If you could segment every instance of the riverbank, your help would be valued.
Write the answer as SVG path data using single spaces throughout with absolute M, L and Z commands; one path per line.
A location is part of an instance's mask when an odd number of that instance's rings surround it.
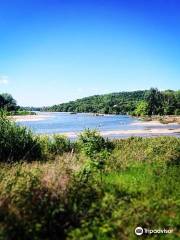
M 147 116 L 138 118 L 140 120 L 141 120 L 146 123 L 146 122 L 150 122 L 151 124 L 153 123 L 154 125 L 154 123 L 158 124 L 156 123 L 169 124 L 174 124 L 172 123 L 180 124 L 180 116 L 174 115 L 168 115 L 164 116 L 149 116 L 151 117 Z
M 114 136 L 120 136 L 124 137 L 135 136 L 142 136 L 155 135 L 159 136 L 160 135 L 173 135 L 171 134 L 177 135 L 175 134 L 180 135 L 180 128 L 170 129 L 172 128 L 163 129 L 165 128 L 156 128 L 154 129 L 149 128 L 145 129 L 142 130 L 140 129 L 134 130 L 118 130 L 106 131 L 102 131 L 100 132 L 101 136 L 105 137 Z M 64 132 L 60 134 L 67 136 L 67 137 L 71 138 L 77 138 L 80 133 L 78 132 Z
M 42 121 L 48 119 L 46 118 L 50 118 L 50 117 L 49 115 L 39 114 L 37 115 L 23 115 L 9 116 L 8 118 L 13 121 L 18 122 L 25 122 L 38 121 Z

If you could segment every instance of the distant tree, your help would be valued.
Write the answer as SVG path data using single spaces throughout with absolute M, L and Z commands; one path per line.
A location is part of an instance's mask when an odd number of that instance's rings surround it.
M 75 101 L 70 101 L 70 102 L 52 106 L 52 107 L 43 108 L 43 110 L 48 111 L 60 111 L 60 112 L 64 111 L 66 112 L 70 110 L 73 112 L 91 112 L 98 113 L 96 112 L 103 113 L 114 113 L 118 114 L 120 113 L 125 114 L 128 112 L 133 112 L 135 108 L 138 101 L 144 100 L 144 96 L 147 91 L 136 91 L 132 92 L 124 92 L 116 93 L 101 95 L 97 95 L 80 99 L 78 99 Z M 118 106 L 116 107 L 113 106 Z
M 175 96 L 177 103 L 176 109 L 179 111 L 180 111 L 180 90 L 179 90 L 175 92 Z
M 138 103 L 135 110 L 135 115 L 139 116 L 143 116 L 148 115 L 148 103 L 146 101 L 142 101 Z
M 152 88 L 149 90 L 129 92 L 123 92 L 115 93 L 100 95 L 96 95 L 89 97 L 87 97 L 66 103 L 55 105 L 51 107 L 43 108 L 44 111 L 75 112 L 88 112 L 97 113 L 118 114 L 135 114 L 135 109 L 138 114 L 146 115 L 152 115 L 159 114 L 161 115 L 166 114 L 170 114 L 179 113 L 180 109 L 180 91 L 175 91 L 169 90 L 161 92 L 156 88 Z
M 13 111 L 17 109 L 17 106 L 16 101 L 11 95 L 7 93 L 4 93 L 0 95 L 0 108 L 2 108 L 8 111 Z
M 148 115 L 150 115 L 163 114 L 163 110 L 162 105 L 163 96 L 161 92 L 156 88 L 151 88 L 147 94 L 146 95 L 145 99 L 148 104 Z
M 168 115 L 173 114 L 174 114 L 176 109 L 177 103 L 177 101 L 175 95 L 173 91 L 167 90 L 169 91 L 165 91 L 163 94 L 163 107 L 164 113 L 165 115 L 170 114 Z

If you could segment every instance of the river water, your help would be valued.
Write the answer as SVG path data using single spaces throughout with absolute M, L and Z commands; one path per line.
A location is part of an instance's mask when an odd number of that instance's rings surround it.
M 73 132 L 78 133 L 88 128 L 91 129 L 96 129 L 102 132 L 111 132 L 110 137 L 114 137 L 119 138 L 119 137 L 140 136 L 152 136 L 155 134 L 146 133 L 130 134 L 132 133 L 125 134 L 119 133 L 121 134 L 113 134 L 113 132 L 118 131 L 144 130 L 148 128 L 142 124 L 143 125 L 139 124 L 139 120 L 130 116 L 122 115 L 110 115 L 96 116 L 92 114 L 85 113 L 71 114 L 69 113 L 41 112 L 37 113 L 42 119 L 35 121 L 22 121 L 17 124 L 31 128 L 30 129 L 34 132 L 38 134 L 46 134 L 65 133 L 69 133 Z M 167 125 L 159 125 L 157 129 L 167 128 Z M 168 125 L 168 128 L 178 128 L 178 126 L 172 125 Z M 152 124 L 147 126 L 152 129 L 157 127 Z M 159 134 L 162 135 L 180 135 L 178 134 Z M 155 135 L 160 135 L 156 133 Z

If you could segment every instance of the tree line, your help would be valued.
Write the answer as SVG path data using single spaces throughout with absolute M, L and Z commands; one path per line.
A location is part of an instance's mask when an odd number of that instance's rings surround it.
M 39 108 L 31 107 L 24 107 L 18 106 L 16 101 L 12 96 L 11 94 L 7 93 L 3 93 L 1 94 L 0 95 L 0 110 L 6 111 L 6 112 L 14 114 L 29 114 L 33 111 L 39 111 L 41 110 L 40 106 Z
M 88 112 L 104 114 L 127 114 L 140 116 L 147 115 L 151 116 L 152 115 L 180 115 L 180 90 L 176 91 L 170 90 L 160 91 L 156 88 L 152 88 L 149 90 L 136 91 L 130 92 L 126 92 L 114 93 L 102 95 L 97 95 L 76 100 L 77 101 L 72 101 L 65 103 L 60 104 L 49 107 L 45 107 L 41 109 L 42 111 L 65 112 L 74 112 L 72 113 L 81 112 Z
M 65 112 L 70 112 L 74 113 L 81 112 L 87 112 L 103 114 L 126 114 L 138 116 L 155 115 L 180 115 L 180 90 L 176 91 L 170 90 L 160 91 L 156 88 L 152 88 L 149 90 L 145 90 L 129 92 L 123 92 L 92 96 L 79 99 L 65 103 L 60 104 L 49 107 L 36 108 L 30 107 L 21 107 L 17 105 L 16 101 L 10 94 L 6 93 L 0 94 L 0 108 L 8 112 L 37 111 Z

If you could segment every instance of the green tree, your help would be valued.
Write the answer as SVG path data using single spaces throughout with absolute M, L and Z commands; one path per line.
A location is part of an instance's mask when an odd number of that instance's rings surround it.
M 163 102 L 163 107 L 164 113 L 165 115 L 170 114 L 174 114 L 176 109 L 177 103 L 177 101 L 175 95 L 173 91 L 167 90 L 169 91 L 165 91 L 163 94 L 164 97 Z
M 11 95 L 7 93 L 4 93 L 0 95 L 0 108 L 2 108 L 8 111 L 13 111 L 17 109 L 17 105 L 16 101 Z
M 180 90 L 179 90 L 175 92 L 175 97 L 177 102 L 176 109 L 176 113 L 179 113 L 180 113 Z M 180 114 L 179 114 L 179 115 L 180 115 Z
M 142 101 L 138 103 L 136 108 L 135 111 L 135 115 L 139 116 L 143 116 L 148 115 L 148 103 L 146 101 Z
M 156 88 L 151 88 L 147 94 L 146 95 L 145 99 L 148 104 L 148 115 L 152 115 L 161 114 L 163 113 L 162 104 L 163 96 L 161 92 Z

